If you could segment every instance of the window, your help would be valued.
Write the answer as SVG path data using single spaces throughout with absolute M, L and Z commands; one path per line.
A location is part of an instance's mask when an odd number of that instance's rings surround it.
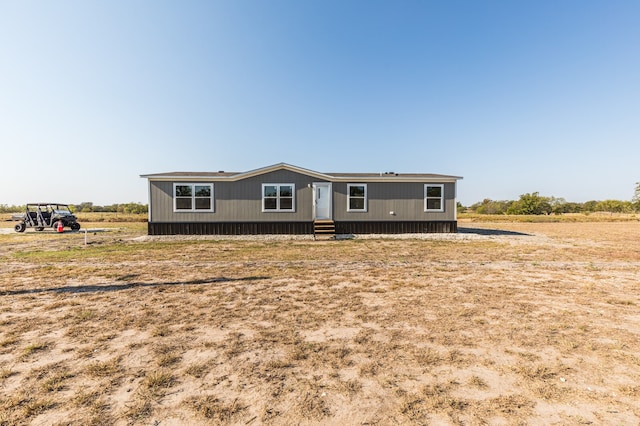
M 262 187 L 263 212 L 295 212 L 295 184 L 263 184 Z
M 213 212 L 213 184 L 174 183 L 174 212 L 192 212 L 196 211 L 209 212 Z
M 444 193 L 444 185 L 440 184 L 429 184 L 425 186 L 425 211 L 436 211 L 440 212 L 444 211 L 444 203 L 443 199 Z
M 348 203 L 347 207 L 347 211 L 354 212 L 367 212 L 367 184 L 347 184 Z

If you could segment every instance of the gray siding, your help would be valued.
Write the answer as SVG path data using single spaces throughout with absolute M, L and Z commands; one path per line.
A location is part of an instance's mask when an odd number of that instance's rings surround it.
M 347 212 L 347 183 L 333 183 L 334 199 L 334 221 L 448 221 L 455 220 L 455 183 L 444 183 L 444 212 L 424 212 L 424 183 L 399 183 L 371 182 L 367 184 L 367 212 Z M 366 183 L 366 182 L 350 182 L 354 183 Z M 395 214 L 391 215 L 392 210 Z
M 312 221 L 312 191 L 310 184 L 319 180 L 308 176 L 286 170 L 280 170 L 233 182 L 214 182 L 214 206 L 215 212 L 173 212 L 173 182 L 163 181 L 151 181 L 151 222 L 295 222 Z M 295 212 L 262 212 L 262 183 L 295 184 Z M 190 183 L 195 181 L 180 180 L 180 183 Z
M 311 184 L 320 180 L 309 176 L 287 170 L 279 170 L 234 182 L 214 182 L 214 204 L 215 212 L 173 212 L 173 181 L 150 181 L 151 222 L 184 223 L 212 222 L 309 222 L 313 220 L 313 198 Z M 424 212 L 424 183 L 376 182 L 367 182 L 367 212 L 347 212 L 347 182 L 333 182 L 333 218 L 336 221 L 355 222 L 364 221 L 455 221 L 455 183 L 444 183 L 444 212 Z M 262 212 L 262 183 L 294 183 L 296 192 L 295 212 Z M 179 183 L 196 183 L 205 181 L 180 180 Z

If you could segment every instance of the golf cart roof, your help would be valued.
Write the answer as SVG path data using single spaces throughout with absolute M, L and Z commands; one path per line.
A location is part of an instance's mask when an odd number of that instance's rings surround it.
M 67 206 L 70 204 L 64 203 L 59 203 L 41 202 L 35 202 L 31 203 L 27 203 L 28 206 Z

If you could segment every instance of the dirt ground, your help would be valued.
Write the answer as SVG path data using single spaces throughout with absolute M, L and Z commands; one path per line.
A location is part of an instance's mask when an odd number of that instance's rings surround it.
M 0 425 L 134 424 L 149 425 L 214 424 L 347 425 L 439 424 L 492 425 L 640 425 L 640 222 L 605 223 L 475 223 L 460 223 L 460 234 L 356 238 L 333 241 L 314 241 L 307 238 L 216 238 L 144 237 L 144 224 L 110 224 L 106 232 L 77 233 L 28 232 L 0 232 Z

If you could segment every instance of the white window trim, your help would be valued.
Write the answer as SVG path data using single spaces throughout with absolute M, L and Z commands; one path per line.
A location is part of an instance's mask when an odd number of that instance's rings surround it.
M 173 182 L 173 191 L 172 195 L 173 201 L 173 209 L 174 213 L 210 213 L 215 211 L 214 192 L 214 183 L 198 182 Z M 211 209 L 195 209 L 196 204 L 195 202 L 196 198 L 195 193 L 195 186 L 209 186 L 211 189 Z M 191 198 L 192 202 L 192 209 L 177 209 L 177 204 L 176 187 L 179 186 L 192 186 L 192 194 Z
M 347 184 L 347 212 L 367 212 L 368 204 L 368 195 L 367 184 L 365 183 L 353 183 L 351 184 Z M 362 209 L 350 209 L 350 204 L 351 206 L 350 199 L 351 201 L 350 188 L 354 186 L 363 186 L 364 188 L 364 208 Z
M 296 209 L 296 191 L 295 184 L 291 183 L 263 183 L 261 187 L 262 211 L 264 213 L 295 213 Z M 265 186 L 277 186 L 277 209 L 265 209 Z M 280 186 L 292 186 L 292 209 L 280 209 Z
M 424 187 L 424 211 L 427 212 L 444 212 L 445 199 L 444 194 L 444 184 L 425 184 Z M 439 209 L 428 209 L 427 204 L 427 188 L 430 187 L 440 187 L 441 189 L 441 197 L 439 197 L 440 201 L 441 208 Z M 436 197 L 429 197 L 429 199 L 436 199 Z

